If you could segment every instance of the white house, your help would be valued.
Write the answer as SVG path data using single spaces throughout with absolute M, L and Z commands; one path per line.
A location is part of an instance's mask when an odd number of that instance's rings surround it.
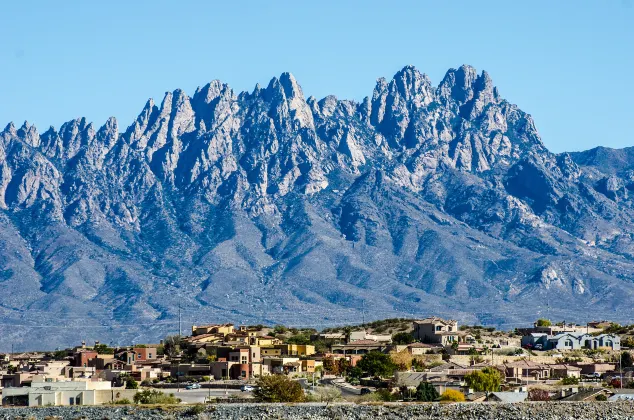
M 30 387 L 3 388 L 2 399 L 3 404 L 10 404 L 32 406 L 40 406 L 53 405 L 58 406 L 81 405 L 97 405 L 111 402 L 125 398 L 131 399 L 136 391 L 134 390 L 126 390 L 122 388 L 112 388 L 111 382 L 91 381 L 61 381 L 57 382 L 33 382 Z

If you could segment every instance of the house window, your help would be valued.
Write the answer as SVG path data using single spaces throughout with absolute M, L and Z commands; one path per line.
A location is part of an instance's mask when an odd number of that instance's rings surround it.
M 442 326 L 436 326 L 435 329 L 437 331 L 442 331 Z
M 152 354 L 150 352 L 148 355 L 148 358 L 152 358 Z
M 74 404 L 75 406 L 75 399 L 72 397 L 70 397 L 69 400 L 69 405 L 73 406 Z
M 77 405 L 81 405 L 81 399 L 80 397 L 76 397 L 76 399 L 75 404 Z
M 605 342 L 605 346 L 608 347 L 612 347 L 613 345 L 612 341 L 609 341 L 609 340 Z
M 566 340 L 564 344 L 565 347 L 572 347 L 573 345 L 572 340 Z

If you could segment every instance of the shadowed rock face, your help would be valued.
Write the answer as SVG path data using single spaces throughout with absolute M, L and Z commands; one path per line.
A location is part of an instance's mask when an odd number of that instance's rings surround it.
M 35 126 L 9 124 L 0 135 L 0 333 L 31 347 L 66 345 L 75 339 L 153 340 L 175 330 L 179 303 L 183 308 L 183 326 L 206 321 L 262 322 L 321 326 L 361 321 L 363 307 L 367 318 L 436 314 L 509 328 L 539 315 L 579 320 L 602 317 L 618 320 L 631 317 L 634 273 L 633 221 L 634 152 L 603 149 L 555 156 L 544 147 L 531 117 L 501 97 L 488 74 L 466 66 L 450 70 L 437 87 L 425 75 L 408 65 L 389 81 L 379 78 L 372 94 L 360 103 L 334 98 L 306 99 L 297 81 L 287 72 L 251 92 L 236 93 L 218 80 L 198 89 L 192 97 L 180 90 L 166 94 L 159 107 L 150 99 L 133 124 L 121 133 L 114 117 L 98 129 L 82 118 L 39 134 Z

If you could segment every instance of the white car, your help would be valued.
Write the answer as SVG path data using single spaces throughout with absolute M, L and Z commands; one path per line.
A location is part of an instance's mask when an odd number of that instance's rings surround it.
M 239 389 L 243 392 L 252 392 L 254 391 L 254 387 L 249 385 L 244 385 Z

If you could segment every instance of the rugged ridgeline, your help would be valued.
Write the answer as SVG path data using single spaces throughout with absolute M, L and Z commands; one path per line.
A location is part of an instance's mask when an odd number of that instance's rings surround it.
M 487 73 L 464 66 L 449 70 L 438 87 L 413 67 L 405 67 L 390 81 L 379 79 L 372 94 L 359 103 L 333 97 L 306 99 L 293 76 L 286 73 L 250 93 L 238 93 L 217 80 L 197 90 L 192 98 L 180 90 L 166 94 L 159 107 L 150 99 L 133 124 L 121 133 L 115 118 L 98 128 L 81 118 L 41 133 L 27 122 L 19 129 L 10 123 L 0 134 L 0 335 L 31 344 L 63 345 L 82 338 L 154 340 L 175 329 L 179 303 L 183 309 L 183 325 L 204 321 L 263 322 L 322 326 L 360 321 L 364 309 L 367 318 L 435 314 L 508 327 L 540 315 L 579 320 L 601 317 L 619 320 L 631 318 L 634 295 L 633 223 L 634 151 L 599 149 L 581 153 L 554 155 L 543 146 L 531 116 L 503 99 Z

